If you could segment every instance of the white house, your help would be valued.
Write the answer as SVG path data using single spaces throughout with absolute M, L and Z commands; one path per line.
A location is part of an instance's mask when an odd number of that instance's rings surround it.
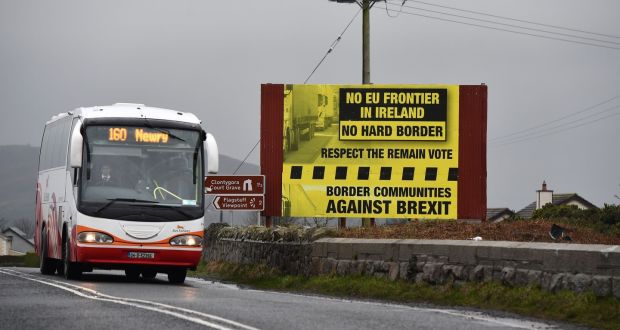
M 0 234 L 0 256 L 9 255 L 12 247 L 12 238 L 4 235 Z
M 546 182 L 543 181 L 541 189 L 536 191 L 536 200 L 517 212 L 517 216 L 524 219 L 529 219 L 533 216 L 534 211 L 541 208 L 545 205 L 551 203 L 555 205 L 574 205 L 581 209 L 586 209 L 597 208 L 596 206 L 576 193 L 563 193 L 557 194 L 552 190 L 548 190 Z
M 28 239 L 25 234 L 19 229 L 15 227 L 9 227 L 2 231 L 2 236 L 7 237 L 10 243 L 5 251 L 9 251 L 5 255 L 23 255 L 30 252 L 34 252 L 34 244 L 33 239 Z

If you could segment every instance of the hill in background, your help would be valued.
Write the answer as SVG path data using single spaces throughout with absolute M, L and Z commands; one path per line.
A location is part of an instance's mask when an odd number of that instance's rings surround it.
M 16 221 L 23 218 L 34 220 L 35 194 L 38 167 L 39 147 L 16 145 L 9 146 L 0 146 L 0 222 L 0 227 L 4 227 L 11 224 Z M 242 161 L 225 155 L 220 155 L 220 174 L 232 174 Z M 254 164 L 245 163 L 236 174 L 259 174 L 259 167 Z

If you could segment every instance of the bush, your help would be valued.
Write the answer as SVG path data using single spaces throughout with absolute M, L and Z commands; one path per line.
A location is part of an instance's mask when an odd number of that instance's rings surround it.
M 258 226 L 254 225 L 245 227 L 215 226 L 211 225 L 206 231 L 209 240 L 215 238 L 220 239 L 232 239 L 244 241 L 246 240 L 268 242 L 311 242 L 327 236 L 333 235 L 333 231 L 327 228 L 303 227 L 297 225 L 283 226 L 277 226 L 274 228 L 269 228 L 262 226 Z
M 546 204 L 542 208 L 535 211 L 532 217 L 534 219 L 548 219 L 561 221 L 576 225 L 589 227 L 605 233 L 611 234 L 620 237 L 620 205 L 615 205 L 605 204 L 603 208 L 599 209 L 598 208 L 583 210 L 574 205 L 561 205 Z

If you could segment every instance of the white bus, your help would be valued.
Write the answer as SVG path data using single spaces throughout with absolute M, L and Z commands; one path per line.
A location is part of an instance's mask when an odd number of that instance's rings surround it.
M 195 269 L 201 257 L 204 226 L 204 153 L 208 173 L 216 173 L 218 168 L 218 151 L 215 139 L 202 129 L 200 120 L 193 114 L 135 104 L 119 103 L 111 106 L 81 108 L 54 116 L 46 123 L 40 151 L 36 199 L 36 216 L 35 247 L 40 259 L 40 269 L 43 274 L 59 273 L 67 278 L 79 278 L 82 273 L 97 269 L 121 269 L 131 280 L 153 278 L 159 273 L 167 273 L 170 283 L 183 283 L 188 269 Z

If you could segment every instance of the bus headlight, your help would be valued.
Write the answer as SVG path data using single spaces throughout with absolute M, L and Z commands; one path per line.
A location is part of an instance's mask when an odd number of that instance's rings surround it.
M 107 243 L 105 244 L 113 243 L 113 238 L 109 235 L 103 233 L 97 232 L 82 232 L 77 235 L 77 238 L 78 242 L 85 243 Z
M 180 235 L 182 236 L 177 236 L 171 239 L 170 241 L 170 245 L 177 246 L 201 246 L 202 242 L 202 238 L 198 236 L 192 235 Z

